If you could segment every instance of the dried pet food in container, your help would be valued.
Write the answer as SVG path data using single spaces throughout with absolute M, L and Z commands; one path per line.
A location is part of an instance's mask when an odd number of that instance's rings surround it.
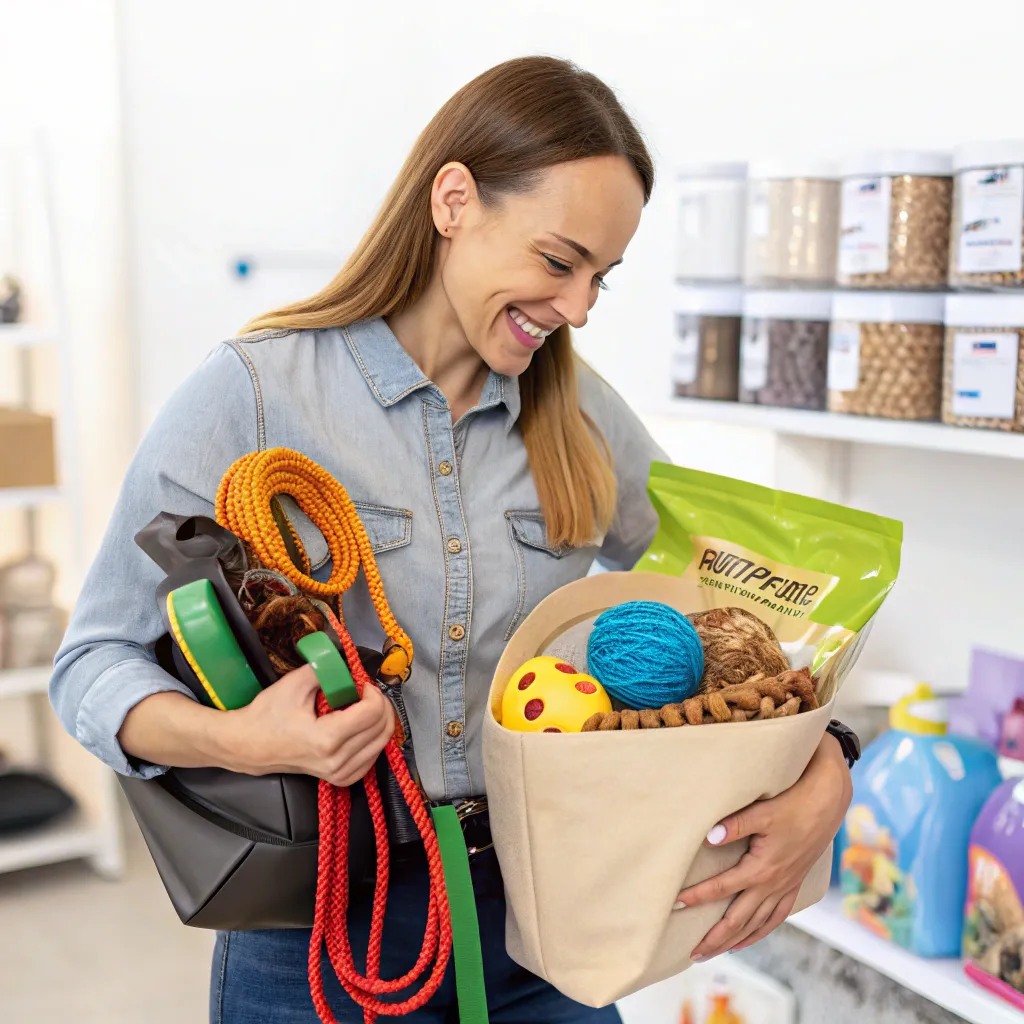
M 679 282 L 738 283 L 742 278 L 747 166 L 744 162 L 693 165 L 683 168 L 677 177 L 678 218 L 677 222 L 676 277 Z
M 954 425 L 1024 433 L 1024 296 L 994 295 L 951 295 L 946 297 L 943 406 L 942 417 L 944 422 Z
M 955 148 L 953 156 L 954 182 L 953 211 L 949 258 L 949 283 L 953 288 L 993 290 L 1024 288 L 1024 266 L 1021 255 L 1024 248 L 1024 140 L 969 144 Z
M 951 155 L 946 153 L 893 151 L 857 155 L 844 162 L 843 171 L 837 281 L 840 285 L 858 288 L 896 288 L 919 289 L 944 288 L 947 282 L 951 207 L 953 187 Z
M 773 161 L 751 163 L 747 207 L 744 282 L 752 287 L 827 287 L 834 285 L 839 224 L 840 185 L 837 166 L 827 160 L 786 164 Z
M 673 388 L 675 396 L 735 401 L 737 397 L 742 303 L 742 291 L 738 288 L 707 288 L 677 287 L 675 299 L 675 337 L 672 362 Z
M 934 293 L 850 293 L 837 293 L 833 299 L 828 368 L 828 407 L 831 411 L 902 420 L 939 421 L 941 413 L 942 387 L 944 296 Z
M 821 410 L 825 408 L 827 389 L 827 366 L 832 294 L 824 291 L 753 291 L 745 295 L 743 329 L 741 341 L 739 401 L 743 402 L 802 409 Z

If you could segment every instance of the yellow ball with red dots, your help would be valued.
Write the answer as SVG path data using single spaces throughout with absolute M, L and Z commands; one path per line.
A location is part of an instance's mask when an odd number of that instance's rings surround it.
M 502 725 L 512 730 L 534 732 L 579 732 L 587 720 L 596 713 L 612 711 L 611 700 L 599 682 L 591 676 L 578 672 L 574 666 L 552 656 L 538 656 L 528 661 L 514 673 L 504 691 L 502 703 Z

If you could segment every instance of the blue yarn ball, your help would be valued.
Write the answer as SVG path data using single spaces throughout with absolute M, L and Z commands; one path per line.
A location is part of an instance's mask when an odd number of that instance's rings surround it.
M 673 608 L 660 602 L 633 601 L 623 603 L 604 612 L 596 619 L 588 644 L 587 654 L 589 671 L 614 699 L 634 709 L 655 709 L 687 699 L 697 692 L 704 669 L 704 652 L 698 633 L 688 618 Z

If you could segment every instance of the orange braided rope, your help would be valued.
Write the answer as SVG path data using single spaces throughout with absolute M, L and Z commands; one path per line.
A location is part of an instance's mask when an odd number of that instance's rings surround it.
M 363 1008 L 365 1024 L 373 1024 L 378 1015 L 400 1016 L 423 1006 L 439 988 L 451 956 L 453 936 L 438 840 L 419 789 L 411 776 L 395 737 L 384 750 L 423 840 L 429 868 L 430 897 L 424 941 L 417 962 L 401 979 L 380 979 L 381 945 L 389 875 L 389 847 L 382 801 L 373 769 L 362 779 L 375 831 L 377 866 L 366 975 L 356 969 L 346 927 L 349 902 L 348 847 L 351 804 L 349 791 L 320 780 L 318 791 L 319 821 L 318 874 L 314 920 L 309 953 L 310 990 L 321 1023 L 338 1024 L 322 991 L 321 952 L 324 944 L 339 980 L 351 998 Z M 304 591 L 326 599 L 346 592 L 362 566 L 381 625 L 397 647 L 389 657 L 398 662 L 399 674 L 404 675 L 413 660 L 413 646 L 389 609 L 369 539 L 347 492 L 327 471 L 297 451 L 279 447 L 241 457 L 227 470 L 219 485 L 214 508 L 217 522 L 248 543 L 263 565 L 283 574 Z M 325 537 L 333 563 L 331 577 L 325 584 L 315 580 L 293 564 L 272 511 L 271 500 L 279 494 L 289 494 Z M 343 621 L 339 600 L 337 617 L 326 607 L 325 611 L 340 640 L 360 696 L 370 682 Z M 433 968 L 417 993 L 401 1003 L 384 1002 L 378 997 L 400 992 L 420 979 L 432 962 Z M 317 702 L 317 714 L 333 713 L 321 693 Z M 294 530 L 291 535 L 307 568 L 309 562 Z

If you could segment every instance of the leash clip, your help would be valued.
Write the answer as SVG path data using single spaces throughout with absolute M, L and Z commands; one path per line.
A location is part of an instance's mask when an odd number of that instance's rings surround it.
M 468 819 L 487 812 L 488 806 L 486 799 L 481 798 L 461 801 L 454 804 L 456 814 L 462 828 L 464 835 L 468 838 L 466 823 Z M 480 846 L 472 845 L 467 841 L 467 854 L 472 855 L 492 849 L 494 845 L 493 841 Z

